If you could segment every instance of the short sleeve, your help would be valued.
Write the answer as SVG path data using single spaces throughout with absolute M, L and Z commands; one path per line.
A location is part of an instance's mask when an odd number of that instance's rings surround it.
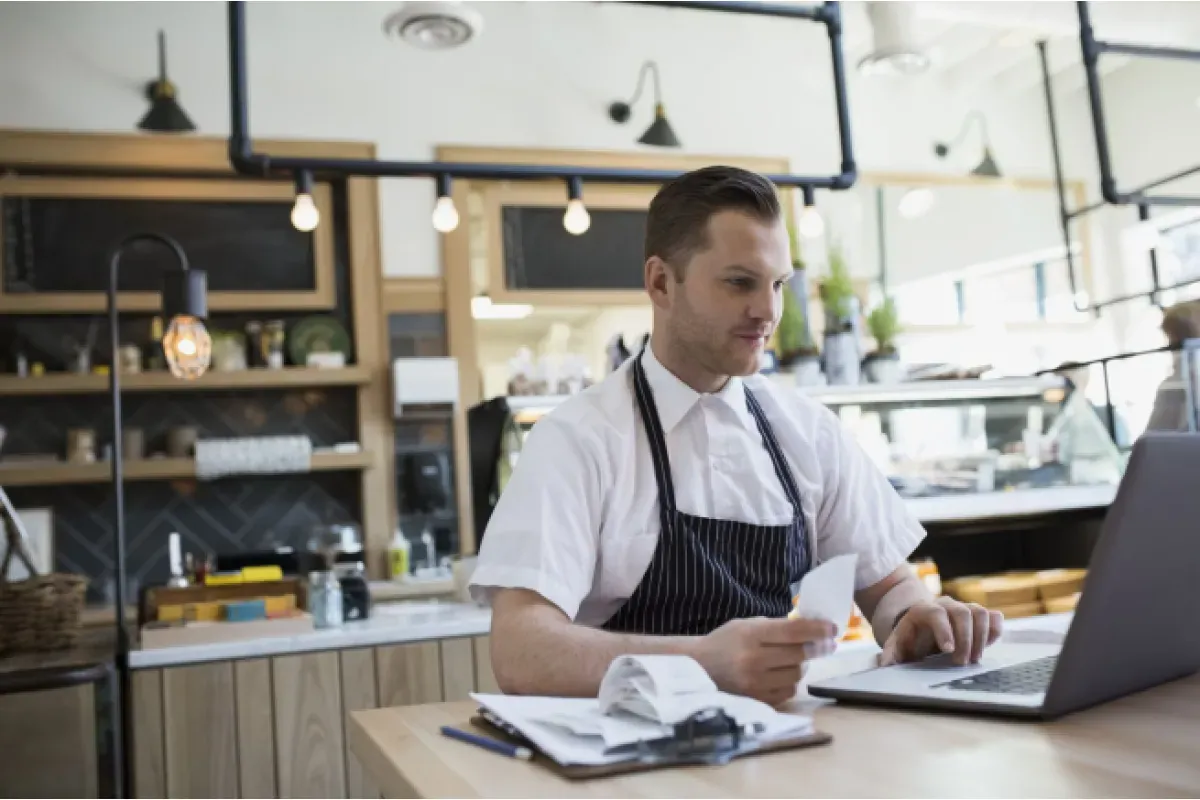
M 823 423 L 820 451 L 823 467 L 823 497 L 817 512 L 818 550 L 823 561 L 840 554 L 857 553 L 856 590 L 862 590 L 875 584 L 905 563 L 927 533 L 884 475 L 833 414 L 829 413 Z
M 497 588 L 524 588 L 538 593 L 574 620 L 584 599 L 591 593 L 597 559 L 602 499 L 598 447 L 587 439 L 588 430 L 570 426 L 549 415 L 534 425 L 522 448 L 515 469 L 499 499 L 485 531 L 470 589 L 473 599 L 488 603 Z

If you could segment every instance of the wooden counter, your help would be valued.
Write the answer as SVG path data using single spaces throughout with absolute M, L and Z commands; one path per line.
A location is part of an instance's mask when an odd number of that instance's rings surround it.
M 132 676 L 133 784 L 135 797 L 378 797 L 378 792 L 347 748 L 345 725 L 351 710 L 465 699 L 472 691 L 498 691 L 491 669 L 487 635 L 439 636 L 418 641 L 405 640 L 403 627 L 395 632 L 398 643 L 364 645 L 355 635 L 309 635 L 322 640 L 320 649 L 291 647 L 290 640 L 254 644 L 247 653 L 217 660 L 187 660 L 177 665 L 135 668 Z
M 915 797 L 1036 796 L 1195 796 L 1200 793 L 1200 674 L 1048 723 L 826 704 L 806 697 L 793 702 L 797 711 L 815 709 L 816 727 L 835 736 L 831 746 L 745 758 L 724 767 L 675 768 L 607 779 L 570 782 L 537 765 L 507 758 L 440 736 L 440 725 L 468 728 L 476 703 L 456 702 L 358 712 L 351 715 L 349 746 L 386 797 L 752 797 L 911 796 Z

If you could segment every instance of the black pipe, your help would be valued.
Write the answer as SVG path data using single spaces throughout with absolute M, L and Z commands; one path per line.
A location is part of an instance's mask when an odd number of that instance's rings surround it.
M 656 2 L 652 0 L 634 0 L 631 4 L 659 6 L 666 8 L 677 8 L 752 15 L 804 19 L 825 23 L 827 10 L 822 5 L 794 5 L 775 3 L 751 2 L 741 2 L 722 0 L 714 0 L 710 2 L 703 0 L 688 0 L 664 2 Z
M 1079 294 L 1075 272 L 1070 223 L 1074 215 L 1067 208 L 1066 190 L 1060 152 L 1060 143 L 1045 41 L 1041 40 L 1037 44 L 1043 83 L 1054 169 L 1055 183 L 1058 197 L 1059 219 L 1064 241 L 1065 259 L 1072 303 L 1077 313 L 1089 310 L 1087 303 L 1081 306 L 1078 299 Z
M 1200 171 L 1200 164 L 1188 168 L 1150 182 L 1138 188 L 1131 190 L 1130 194 L 1139 194 L 1162 185 L 1191 175 Z M 1200 204 L 1200 198 L 1197 203 Z
M 1200 50 L 1159 46 L 1152 46 L 1100 41 L 1096 41 L 1095 44 L 1099 52 L 1119 54 L 1200 61 Z
M 272 172 L 310 171 L 376 177 L 436 177 L 440 174 L 453 178 L 489 180 L 592 180 L 609 183 L 660 184 L 678 177 L 683 171 L 640 169 L 625 169 L 572 166 L 440 162 L 389 161 L 362 159 L 276 157 L 254 152 L 249 127 L 249 104 L 246 60 L 244 0 L 229 0 L 228 15 L 231 121 L 229 152 L 231 165 L 237 173 L 265 176 Z M 850 123 L 842 53 L 840 14 L 837 3 L 829 2 L 820 7 L 819 20 L 827 27 L 831 45 L 840 140 L 842 152 L 841 173 L 831 176 L 807 176 L 787 174 L 766 174 L 768 179 L 781 186 L 842 190 L 850 188 L 857 178 L 850 133 Z M 729 3 L 698 3 L 697 7 L 713 10 L 807 18 L 800 7 Z
M 1152 283 L 1152 288 L 1150 296 L 1151 302 L 1157 307 L 1162 308 L 1160 296 L 1160 287 L 1159 283 L 1160 279 L 1158 267 L 1157 252 L 1156 248 L 1151 248 L 1149 254 Z M 1138 205 L 1138 215 L 1140 221 L 1145 222 L 1150 220 L 1150 207 L 1144 203 Z
M 1076 3 L 1080 26 L 1080 38 L 1082 58 L 1087 84 L 1088 96 L 1096 144 L 1099 165 L 1101 194 L 1107 202 L 1117 205 L 1122 204 L 1122 198 L 1116 187 L 1105 123 L 1098 72 L 1098 60 L 1100 52 L 1095 37 L 1086 0 L 1082 0 Z
M 1167 195 L 1163 196 L 1147 195 L 1137 192 L 1120 194 L 1121 202 L 1117 205 L 1138 204 L 1145 204 L 1153 206 L 1163 206 L 1188 207 L 1200 205 L 1200 196 L 1185 196 Z
M 847 85 L 843 55 L 842 24 L 840 5 L 835 2 L 828 2 L 822 7 L 825 14 L 824 18 L 830 42 L 831 57 L 840 146 L 842 158 L 839 175 L 834 177 L 834 184 L 831 188 L 837 190 L 849 189 L 856 182 L 857 170 L 853 153 Z
M 1105 207 L 1110 204 L 1106 201 L 1101 200 L 1068 212 L 1067 217 L 1071 219 L 1082 216 Z
M 1143 291 L 1111 298 L 1100 303 L 1095 304 L 1094 308 L 1101 308 L 1141 299 L 1146 299 L 1152 295 L 1152 292 Z M 1158 288 L 1157 291 L 1162 292 L 1175 290 L 1189 286 L 1200 282 L 1200 278 L 1195 278 Z
M 1132 358 L 1161 353 L 1178 351 L 1182 348 L 1167 345 L 1161 347 L 1138 351 L 1132 351 L 1098 358 L 1081 362 L 1072 362 L 1071 369 L 1081 368 L 1112 361 L 1120 361 Z M 1034 377 L 1050 374 L 1059 374 L 1062 366 L 1056 366 L 1034 372 Z

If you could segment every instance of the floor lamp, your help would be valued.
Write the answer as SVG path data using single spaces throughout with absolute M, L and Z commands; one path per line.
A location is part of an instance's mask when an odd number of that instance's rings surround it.
M 118 282 L 119 270 L 124 254 L 139 245 L 157 243 L 170 249 L 177 263 L 163 274 L 162 307 L 164 316 L 171 320 L 161 344 L 172 375 L 189 381 L 203 374 L 211 361 L 211 340 L 203 322 L 207 315 L 207 280 L 204 271 L 192 270 L 182 246 L 172 237 L 155 233 L 143 233 L 128 237 L 117 245 L 111 257 L 107 298 L 112 358 L 109 383 L 113 417 L 113 435 L 111 447 L 111 478 L 114 495 L 114 519 L 116 659 L 117 679 L 114 683 L 112 738 L 114 787 L 117 797 L 130 797 L 131 767 L 128 731 L 130 687 L 129 657 L 131 642 L 126 620 L 126 584 L 127 578 L 123 475 L 123 429 L 120 392 Z

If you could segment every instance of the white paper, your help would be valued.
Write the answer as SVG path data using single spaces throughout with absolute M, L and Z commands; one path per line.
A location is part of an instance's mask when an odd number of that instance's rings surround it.
M 837 627 L 836 637 L 840 637 L 845 631 L 852 613 L 856 560 L 856 554 L 848 554 L 835 557 L 805 574 L 800 583 L 798 604 L 788 616 L 809 619 L 822 620 L 834 623 Z
M 672 725 L 690 716 L 700 709 L 720 704 L 716 685 L 696 660 L 683 656 L 654 655 L 621 656 L 613 661 L 606 673 L 599 690 L 600 712 L 607 714 L 620 710 L 663 724 Z
M 562 765 L 600 765 L 629 760 L 628 751 L 612 751 L 623 746 L 672 735 L 674 729 L 624 712 L 608 715 L 601 713 L 598 699 L 495 695 L 472 693 L 472 699 L 517 729 L 541 751 Z M 765 706 L 767 714 L 761 721 L 764 729 L 757 738 L 760 742 L 807 733 L 813 729 L 811 716 L 781 714 Z M 751 699 L 720 693 L 726 711 L 739 719 L 752 716 L 742 709 L 762 705 Z

